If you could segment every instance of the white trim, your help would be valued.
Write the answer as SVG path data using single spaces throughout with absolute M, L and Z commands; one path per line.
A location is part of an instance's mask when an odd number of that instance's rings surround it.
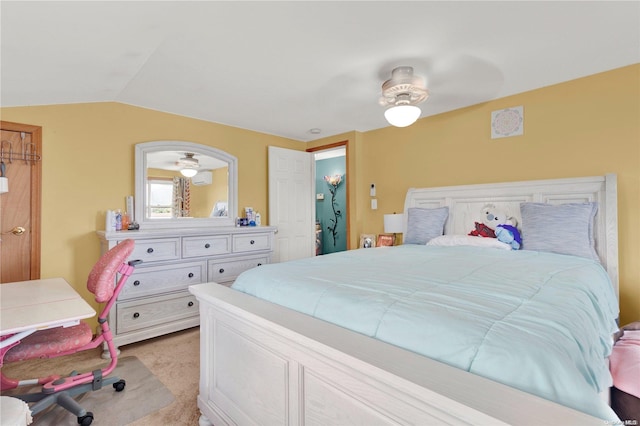
M 238 163 L 237 157 L 216 148 L 191 142 L 179 141 L 154 141 L 136 144 L 135 149 L 135 218 L 141 229 L 174 229 L 216 227 L 234 227 L 238 209 L 237 205 L 238 201 L 238 179 L 237 175 Z M 147 157 L 145 153 L 177 150 L 207 155 L 228 163 L 228 216 L 212 218 L 184 218 L 150 219 L 145 216 L 146 184 Z

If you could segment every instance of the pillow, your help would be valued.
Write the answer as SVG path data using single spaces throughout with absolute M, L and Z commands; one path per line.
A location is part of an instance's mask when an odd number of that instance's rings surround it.
M 522 220 L 522 248 L 528 250 L 543 251 L 576 256 L 592 259 L 599 262 L 599 258 L 595 250 L 595 241 L 593 233 L 593 222 L 597 209 L 597 202 L 590 202 L 586 203 L 572 203 L 555 205 L 540 203 L 522 203 L 520 207 Z
M 403 240 L 405 244 L 426 244 L 430 239 L 443 235 L 444 225 L 448 217 L 449 207 L 441 207 L 439 208 L 409 208 L 407 211 L 407 229 Z
M 443 236 L 436 237 L 430 240 L 426 245 L 431 246 L 470 246 L 492 248 L 507 250 L 511 250 L 512 249 L 511 245 L 500 241 L 495 238 L 491 238 L 465 235 L 441 235 Z

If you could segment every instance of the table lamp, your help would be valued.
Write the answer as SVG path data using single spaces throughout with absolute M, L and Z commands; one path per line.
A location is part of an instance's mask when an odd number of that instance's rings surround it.
M 404 214 L 399 214 L 393 213 L 395 214 L 384 214 L 384 233 L 394 233 L 394 244 L 395 246 L 396 234 L 399 233 L 403 233 L 404 223 Z

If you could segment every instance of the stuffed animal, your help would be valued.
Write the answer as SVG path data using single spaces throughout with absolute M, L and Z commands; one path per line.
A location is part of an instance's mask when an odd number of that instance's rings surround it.
M 495 230 L 498 225 L 503 224 L 511 224 L 505 212 L 498 210 L 494 204 L 487 204 L 482 207 L 482 214 L 484 217 L 484 222 L 474 222 L 474 229 L 467 235 L 496 238 Z
M 517 224 L 515 219 L 509 216 L 503 211 L 499 209 L 493 204 L 485 204 L 482 209 L 482 213 L 484 217 L 484 222 L 474 222 L 474 229 L 468 234 L 472 236 L 479 236 L 483 237 L 496 238 L 500 241 L 510 245 L 515 250 L 519 249 L 522 243 L 520 234 L 516 226 Z
M 495 233 L 498 240 L 504 243 L 511 245 L 512 249 L 517 250 L 521 248 L 522 242 L 520 234 L 517 228 L 514 226 L 506 224 L 501 224 L 496 227 Z
M 468 235 L 472 236 L 476 236 L 492 238 L 496 238 L 495 231 L 491 228 L 483 223 L 478 222 L 474 222 L 475 227 Z

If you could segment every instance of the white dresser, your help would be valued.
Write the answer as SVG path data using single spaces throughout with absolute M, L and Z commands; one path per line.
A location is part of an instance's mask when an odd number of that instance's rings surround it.
M 193 229 L 170 229 L 110 232 L 98 231 L 102 254 L 125 239 L 134 239 L 135 248 L 129 260 L 142 260 L 126 283 L 109 315 L 109 321 L 116 347 L 199 325 L 199 312 L 197 299 L 187 291 L 189 285 L 207 282 L 230 286 L 241 272 L 270 262 L 275 227 L 213 227 Z

